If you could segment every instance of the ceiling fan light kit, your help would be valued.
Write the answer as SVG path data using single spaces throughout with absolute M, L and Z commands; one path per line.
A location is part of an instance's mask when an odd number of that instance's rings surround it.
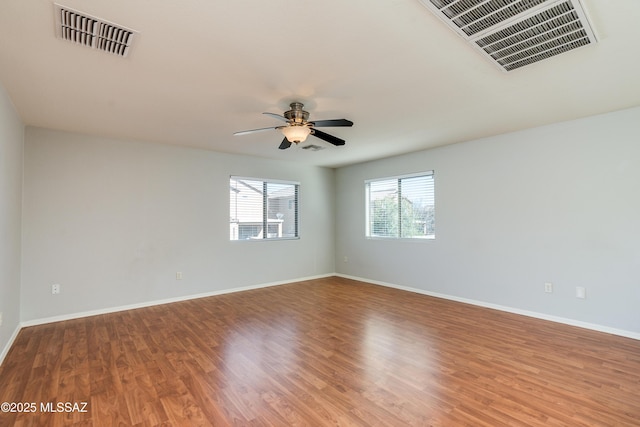
M 285 112 L 282 116 L 274 113 L 267 112 L 262 113 L 286 122 L 286 125 L 280 126 L 242 131 L 233 134 L 237 136 L 257 132 L 275 129 L 280 130 L 285 137 L 279 146 L 279 149 L 286 149 L 290 147 L 292 143 L 298 144 L 305 141 L 310 134 L 336 146 L 340 146 L 345 144 L 344 140 L 316 129 L 316 127 L 349 127 L 353 126 L 353 122 L 346 119 L 337 119 L 314 121 L 308 121 L 309 113 L 303 109 L 304 105 L 299 102 L 293 102 L 289 105 L 291 109 Z
M 282 128 L 281 131 L 289 142 L 296 143 L 304 142 L 307 138 L 311 131 L 309 127 L 305 125 L 291 125 Z

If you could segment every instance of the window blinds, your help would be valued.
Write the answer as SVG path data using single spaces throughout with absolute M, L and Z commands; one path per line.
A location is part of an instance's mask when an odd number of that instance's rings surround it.
M 378 238 L 435 238 L 435 199 L 434 176 L 433 171 L 421 173 L 366 181 L 367 221 L 367 237 Z

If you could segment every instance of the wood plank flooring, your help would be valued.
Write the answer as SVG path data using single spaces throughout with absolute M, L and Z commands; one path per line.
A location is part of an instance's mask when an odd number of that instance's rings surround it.
M 34 402 L 36 412 L 0 412 L 0 426 L 47 426 L 70 425 L 95 426 L 476 426 L 640 426 L 640 341 L 600 333 L 340 278 L 329 278 L 31 327 L 22 330 L 0 369 L 0 402 L 23 403 L 22 411 Z M 48 412 L 61 403 L 62 412 Z

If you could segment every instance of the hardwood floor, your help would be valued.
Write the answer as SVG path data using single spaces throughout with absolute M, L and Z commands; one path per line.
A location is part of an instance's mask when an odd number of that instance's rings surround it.
M 30 413 L 0 412 L 0 426 L 73 425 L 284 426 L 640 426 L 640 342 L 634 340 L 344 279 L 328 278 L 26 328 L 21 331 L 0 369 L 0 402 L 15 402 L 13 409 L 37 409 Z

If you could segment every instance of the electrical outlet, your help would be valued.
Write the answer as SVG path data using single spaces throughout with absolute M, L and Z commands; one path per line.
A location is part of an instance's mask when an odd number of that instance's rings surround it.
M 61 289 L 61 285 L 59 284 L 52 284 L 51 289 L 51 290 L 52 295 L 55 295 L 60 294 Z
M 0 312 L 0 326 L 2 326 L 3 320 L 3 314 L 4 313 Z
M 343 261 L 344 263 L 348 263 L 349 260 L 347 256 L 344 256 Z
M 548 282 L 544 284 L 544 291 L 547 293 L 552 293 L 553 291 L 553 284 Z
M 576 297 L 580 299 L 586 299 L 586 289 L 583 287 L 578 286 L 577 288 L 576 286 Z
M 182 280 L 183 278 L 183 273 L 181 272 L 176 272 L 176 280 Z

